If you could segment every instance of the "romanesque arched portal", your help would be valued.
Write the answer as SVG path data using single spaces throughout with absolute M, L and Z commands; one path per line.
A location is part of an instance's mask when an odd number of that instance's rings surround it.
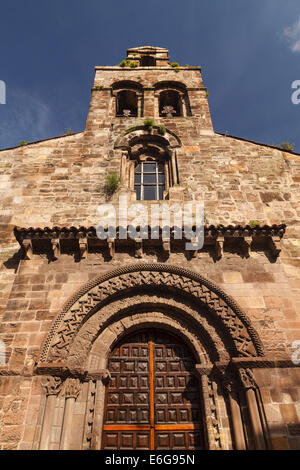
M 220 288 L 200 274 L 175 266 L 156 263 L 152 264 L 136 264 L 114 270 L 91 281 L 80 289 L 66 304 L 55 320 L 42 350 L 38 370 L 45 375 L 44 382 L 47 397 L 39 448 L 49 448 L 49 431 L 53 425 L 51 418 L 54 409 L 61 407 L 64 411 L 60 426 L 60 448 L 97 448 L 114 445 L 118 448 L 123 446 L 118 433 L 119 421 L 123 415 L 130 421 L 130 410 L 135 418 L 131 424 L 126 422 L 124 427 L 131 425 L 141 426 L 142 415 L 134 414 L 134 408 L 138 408 L 138 398 L 144 396 L 142 385 L 135 376 L 133 390 L 129 387 L 127 394 L 111 399 L 120 401 L 114 418 L 107 414 L 107 408 L 114 405 L 108 401 L 114 395 L 113 381 L 131 382 L 128 375 L 111 370 L 114 352 L 119 350 L 120 367 L 125 367 L 126 359 L 121 345 L 128 345 L 128 338 L 146 331 L 148 336 L 147 357 L 149 370 L 154 367 L 153 356 L 158 330 L 165 339 L 159 343 L 164 355 L 171 338 L 176 338 L 177 345 L 189 351 L 190 373 L 198 378 L 198 406 L 202 421 L 194 423 L 190 415 L 187 425 L 196 429 L 195 433 L 180 434 L 180 411 L 172 401 L 176 397 L 186 408 L 182 408 L 183 416 L 189 406 L 197 408 L 194 401 L 192 405 L 185 402 L 177 379 L 165 389 L 164 398 L 177 408 L 173 414 L 173 424 L 184 445 L 211 449 L 234 448 L 264 448 L 263 429 L 255 429 L 259 412 L 255 384 L 249 366 L 258 358 L 263 356 L 263 348 L 257 334 L 242 309 Z M 152 395 L 145 399 L 148 403 L 149 423 L 145 424 L 144 438 L 149 430 L 149 448 L 174 447 L 174 436 L 170 437 L 158 438 L 158 425 L 159 397 L 153 388 Z M 107 444 L 108 419 L 116 420 L 111 425 L 115 426 Z M 73 422 L 80 423 L 80 437 L 74 435 Z M 130 367 L 134 367 L 133 376 L 139 373 L 136 359 L 132 359 Z M 183 373 L 182 366 L 178 357 L 172 365 Z M 126 442 L 132 442 L 132 448 L 136 447 L 137 437 L 132 435 Z M 171 425 L 170 418 L 166 416 L 164 426 Z M 155 387 L 153 380 L 148 376 L 147 380 Z M 141 343 L 136 351 L 143 350 Z M 129 401 L 127 408 L 124 399 Z

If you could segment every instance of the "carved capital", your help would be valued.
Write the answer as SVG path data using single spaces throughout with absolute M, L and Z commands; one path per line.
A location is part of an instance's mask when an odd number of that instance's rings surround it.
M 48 395 L 57 395 L 60 393 L 62 386 L 62 380 L 60 377 L 52 376 L 46 376 L 48 377 L 43 377 L 41 381 L 41 384 L 47 396 Z
M 109 370 L 107 369 L 105 369 L 102 374 L 102 375 L 101 379 L 104 385 L 107 385 L 111 379 L 111 375 Z
M 238 374 L 239 372 L 239 377 L 242 385 L 244 389 L 256 389 L 257 387 L 251 369 L 239 369 Z
M 77 399 L 81 390 L 81 383 L 79 379 L 69 378 L 64 382 L 62 393 L 62 395 L 66 398 L 73 398 Z
M 106 385 L 107 385 L 111 379 L 111 375 L 109 370 L 108 369 L 105 369 L 101 370 L 91 371 L 87 373 L 87 378 L 91 380 L 101 380 L 105 386 Z
M 229 394 L 238 392 L 238 387 L 236 379 L 230 374 L 231 375 L 225 374 L 223 374 L 221 378 L 221 384 L 223 389 L 226 390 Z

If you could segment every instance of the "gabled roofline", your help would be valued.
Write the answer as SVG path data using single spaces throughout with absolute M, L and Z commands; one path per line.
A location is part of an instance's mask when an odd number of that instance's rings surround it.
M 22 147 L 27 147 L 31 145 L 36 144 L 43 142 L 49 141 L 62 138 L 68 137 L 79 134 L 83 133 L 85 131 L 81 131 L 79 132 L 75 132 L 70 134 L 58 136 L 53 137 L 36 141 L 30 142 L 23 146 L 17 145 L 17 146 L 1 149 L 0 148 L 0 152 L 5 151 L 16 149 L 20 149 Z
M 240 137 L 235 136 L 225 133 L 215 132 L 215 134 L 230 138 L 247 142 L 262 146 L 270 148 L 281 151 L 281 152 L 288 153 L 295 155 L 300 156 L 300 153 L 288 150 L 285 150 L 279 147 L 272 145 L 259 142 L 255 141 Z

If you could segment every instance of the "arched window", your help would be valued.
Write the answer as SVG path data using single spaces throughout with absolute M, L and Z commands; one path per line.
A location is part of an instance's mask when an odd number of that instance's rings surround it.
M 138 114 L 138 102 L 137 95 L 134 91 L 128 90 L 123 90 L 117 93 L 116 106 L 116 116 L 121 117 L 121 116 L 132 117 L 136 117 Z
M 128 80 L 124 80 L 117 82 L 113 83 L 112 88 L 112 94 L 114 102 L 115 111 L 112 112 L 118 117 L 132 117 L 143 116 L 143 88 L 140 83 Z
M 142 129 L 137 128 L 117 141 L 115 148 L 120 150 L 120 175 L 122 183 L 130 192 L 130 196 L 132 200 L 160 200 L 169 199 L 170 195 L 170 190 L 174 185 L 179 184 L 177 157 L 176 151 L 173 147 L 175 142 L 170 142 L 170 138 L 159 135 L 155 128 L 151 134 Z
M 141 59 L 141 66 L 154 66 L 156 65 L 156 61 L 154 57 L 152 56 L 143 56 Z
M 171 118 L 169 117 L 187 116 L 191 116 L 191 111 L 190 107 L 188 94 L 187 89 L 184 83 L 172 81 L 165 81 L 157 83 L 155 86 L 156 105 L 156 116 Z
M 153 160 L 147 160 L 136 164 L 135 168 L 134 179 L 134 188 L 136 192 L 136 200 L 162 200 L 165 187 L 165 170 L 163 164 Z
M 180 116 L 182 115 L 180 99 L 179 93 L 177 91 L 173 90 L 167 90 L 161 92 L 159 98 L 159 115 L 163 117 L 167 117 Z

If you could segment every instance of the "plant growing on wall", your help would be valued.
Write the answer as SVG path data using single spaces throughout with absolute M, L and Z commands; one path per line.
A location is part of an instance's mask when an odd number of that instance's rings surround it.
M 171 65 L 176 73 L 178 73 L 180 70 L 180 66 L 178 62 L 173 62 L 169 65 Z
M 281 147 L 281 149 L 288 151 L 293 151 L 294 149 L 294 145 L 289 143 L 290 142 L 282 142 Z
M 146 118 L 143 123 L 144 125 L 147 129 L 147 130 L 151 131 L 154 125 L 155 124 L 154 119 L 150 118 Z
M 249 223 L 249 226 L 252 228 L 259 227 L 261 225 L 259 221 L 255 220 L 251 220 Z
M 121 67 L 129 67 L 134 68 L 138 66 L 138 62 L 135 62 L 128 59 L 122 61 L 121 62 L 119 65 Z
M 118 176 L 116 172 L 111 172 L 106 175 L 104 187 L 104 192 L 107 197 L 110 197 L 116 190 L 117 189 L 120 182 L 120 178 Z
M 159 125 L 158 128 L 158 132 L 160 135 L 164 135 L 166 133 L 166 129 L 164 125 Z
M 28 144 L 28 142 L 24 140 L 21 140 L 19 144 L 19 146 L 24 146 Z

